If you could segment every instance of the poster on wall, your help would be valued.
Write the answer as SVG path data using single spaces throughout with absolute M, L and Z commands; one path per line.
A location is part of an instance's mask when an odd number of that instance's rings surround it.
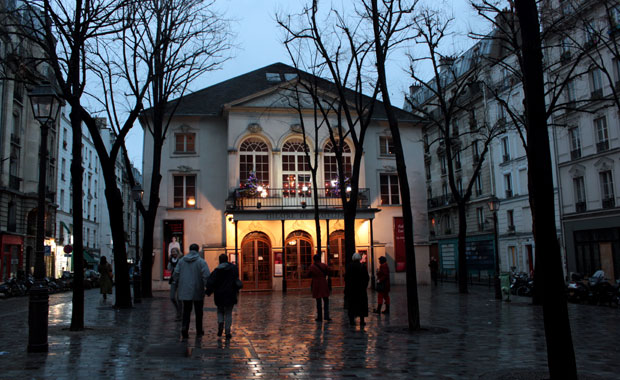
M 393 220 L 394 244 L 395 266 L 395 272 L 402 272 L 406 271 L 406 260 L 405 247 L 404 226 L 404 222 L 402 217 L 394 217 Z
M 168 265 L 172 250 L 176 248 L 180 251 L 183 256 L 186 253 L 183 247 L 184 227 L 183 220 L 164 220 L 163 239 L 164 237 L 163 246 L 163 279 L 169 279 L 172 273 L 168 269 Z
M 277 277 L 281 277 L 283 274 L 283 263 L 282 252 L 274 251 L 274 276 Z

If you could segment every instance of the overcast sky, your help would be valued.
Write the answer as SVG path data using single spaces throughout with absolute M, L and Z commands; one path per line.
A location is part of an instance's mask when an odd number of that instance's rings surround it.
M 198 90 L 276 62 L 291 63 L 282 41 L 283 32 L 275 23 L 275 12 L 292 13 L 298 12 L 306 0 L 217 0 L 216 7 L 233 21 L 232 28 L 236 36 L 235 43 L 236 47 L 232 52 L 233 58 L 226 62 L 220 70 L 209 73 L 192 85 L 192 90 Z M 453 14 L 455 19 L 453 30 L 457 36 L 445 49 L 455 52 L 462 52 L 471 46 L 472 41 L 464 37 L 471 29 L 479 31 L 486 26 L 471 8 L 468 0 L 434 0 L 433 4 L 446 10 L 446 14 Z M 392 100 L 396 106 L 402 107 L 405 93 L 412 81 L 406 72 L 408 62 L 403 51 L 391 56 L 388 68 L 388 78 Z M 130 157 L 135 166 L 142 172 L 142 130 L 138 124 L 129 133 L 127 144 Z

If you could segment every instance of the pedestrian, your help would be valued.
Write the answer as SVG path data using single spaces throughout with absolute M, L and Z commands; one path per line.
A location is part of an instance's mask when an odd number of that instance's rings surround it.
M 216 269 L 212 272 L 207 282 L 207 287 L 206 291 L 207 295 L 214 294 L 214 302 L 217 307 L 218 328 L 217 335 L 218 337 L 222 336 L 225 328 L 226 339 L 231 339 L 232 314 L 234 306 L 238 300 L 238 293 L 242 286 L 242 282 L 240 281 L 238 267 L 233 264 L 228 262 L 228 256 L 222 253 L 219 257 L 219 264 Z
M 209 277 L 209 269 L 207 263 L 200 256 L 198 252 L 199 246 L 196 244 L 190 244 L 190 252 L 179 260 L 173 272 L 173 279 L 177 284 L 178 299 L 182 301 L 182 338 L 187 339 L 192 308 L 194 306 L 195 310 L 196 337 L 204 335 L 202 324 L 203 309 L 206 284 Z
M 355 253 L 352 257 L 352 262 L 346 266 L 345 281 L 345 296 L 348 301 L 348 315 L 350 323 L 353 327 L 355 324 L 355 318 L 360 316 L 360 327 L 366 326 L 364 318 L 368 316 L 368 305 L 367 288 L 369 280 L 368 274 L 365 268 L 360 261 L 362 256 L 358 253 Z
M 314 262 L 309 269 L 309 275 L 312 280 L 311 287 L 312 296 L 316 301 L 317 318 L 314 320 L 321 323 L 323 320 L 330 321 L 331 319 L 329 315 L 329 298 L 330 290 L 328 281 L 329 277 L 328 269 L 327 265 L 321 262 L 321 255 L 316 253 L 313 257 Z
M 177 291 L 178 284 L 173 280 L 173 276 L 170 276 L 169 282 L 170 286 L 170 299 L 175 307 L 176 313 L 176 319 L 177 321 L 181 320 L 182 312 L 182 303 L 179 301 Z M 175 248 L 171 252 L 171 256 L 167 268 L 172 274 L 175 268 L 179 261 L 182 256 L 179 249 Z
M 99 265 L 98 269 L 100 274 L 100 292 L 103 296 L 102 303 L 106 303 L 108 294 L 112 294 L 113 280 L 113 273 L 111 265 L 107 261 L 106 256 L 101 256 Z
M 438 271 L 439 267 L 436 257 L 432 257 L 430 262 L 428 266 L 429 266 L 431 275 L 431 278 L 435 286 L 437 286 Z
M 375 313 L 381 313 L 382 304 L 385 302 L 385 309 L 382 314 L 389 314 L 390 310 L 390 299 L 389 295 L 390 289 L 390 273 L 386 258 L 382 255 L 379 259 L 380 266 L 377 270 L 377 282 L 376 287 L 378 300 L 377 301 L 377 307 L 372 311 Z

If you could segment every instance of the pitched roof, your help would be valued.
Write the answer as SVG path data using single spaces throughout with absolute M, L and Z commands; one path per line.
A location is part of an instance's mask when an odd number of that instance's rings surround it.
M 297 68 L 281 63 L 275 63 L 227 80 L 171 101 L 170 105 L 180 102 L 174 115 L 197 116 L 218 116 L 222 114 L 224 105 L 232 102 L 281 85 L 296 76 L 298 72 Z M 314 79 L 322 87 L 328 90 L 333 88 L 333 83 L 305 72 L 300 71 L 300 76 Z M 416 116 L 404 110 L 394 107 L 397 117 L 402 121 L 410 121 L 419 120 Z M 378 101 L 374 108 L 374 119 L 387 119 L 382 102 Z M 354 91 L 348 90 L 352 96 Z M 271 78 L 268 80 L 268 73 Z

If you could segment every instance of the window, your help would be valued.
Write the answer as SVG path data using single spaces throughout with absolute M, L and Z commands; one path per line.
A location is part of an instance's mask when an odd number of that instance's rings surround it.
M 397 174 L 380 174 L 380 187 L 381 205 L 396 205 L 400 204 L 400 198 L 398 178 Z
M 573 179 L 574 190 L 575 204 L 576 212 L 581 212 L 586 211 L 586 202 L 584 177 L 580 176 Z
M 63 189 L 60 190 L 59 200 L 59 204 L 61 211 L 64 211 L 64 204 L 65 190 Z
M 195 133 L 175 133 L 175 153 L 195 153 Z
M 478 231 L 483 231 L 484 229 L 484 212 L 482 207 L 478 207 L 476 210 L 477 219 Z
M 426 161 L 428 162 L 425 162 L 425 166 L 426 178 L 427 180 L 431 180 L 431 171 L 430 162 Z
M 65 181 L 65 175 L 66 159 L 64 158 L 62 158 L 61 163 L 61 180 L 64 181 Z
M 602 199 L 602 208 L 610 208 L 615 206 L 614 191 L 613 180 L 611 170 L 608 170 L 600 172 L 601 191 Z
M 460 150 L 457 150 L 454 157 L 455 165 L 456 170 L 460 170 L 461 168 L 461 157 Z
M 305 151 L 308 147 L 302 140 L 287 141 L 283 146 L 282 151 L 282 173 L 283 197 L 294 196 L 310 196 L 311 192 L 311 176 L 310 163 Z
M 440 157 L 441 169 L 441 174 L 444 175 L 447 173 L 447 167 L 446 156 L 442 154 Z
M 63 128 L 63 139 L 62 146 L 63 144 L 63 149 L 66 150 L 68 149 L 67 130 L 66 128 Z
M 529 193 L 528 186 L 528 172 L 527 168 L 520 168 L 518 171 L 519 178 L 520 194 L 527 194 Z
M 602 95 L 602 78 L 600 69 L 596 68 L 593 68 L 590 72 L 591 95 L 592 98 L 600 98 Z
M 461 178 L 458 178 L 456 184 L 457 189 L 459 193 L 459 195 L 463 196 L 463 183 Z
M 459 136 L 459 121 L 458 119 L 454 119 L 452 123 L 452 135 L 456 137 L 457 136 Z
M 510 160 L 510 156 L 509 141 L 507 136 L 506 136 L 501 139 L 502 151 L 503 155 L 502 162 L 505 162 Z
M 563 38 L 561 42 L 561 59 L 566 59 L 570 58 L 571 46 L 571 42 L 569 38 Z
M 586 47 L 590 47 L 595 45 L 597 41 L 597 35 L 596 31 L 592 22 L 586 21 L 584 27 L 584 31 L 585 37 L 584 42 L 585 40 Z
M 597 148 L 597 152 L 605 151 L 609 149 L 609 139 L 607 126 L 606 122 L 606 118 L 604 116 L 594 120 L 595 128 L 596 132 Z
M 428 135 L 425 134 L 423 137 L 424 148 L 424 152 L 427 153 L 429 153 L 430 148 Z
M 472 143 L 473 159 L 474 165 L 478 163 L 480 157 L 479 152 L 479 144 L 478 140 L 474 140 Z
M 174 187 L 174 191 L 173 208 L 194 208 L 196 205 L 196 175 L 174 175 L 173 178 Z
M 379 140 L 380 142 L 380 155 L 385 156 L 391 156 L 395 154 L 393 140 L 391 136 L 380 136 Z
M 504 174 L 504 178 L 505 196 L 507 198 L 509 198 L 513 196 L 512 180 L 510 172 L 506 174 Z
M 429 186 L 427 188 L 427 199 L 429 199 L 429 200 L 433 198 L 432 188 L 433 187 Z
M 239 172 L 241 185 L 244 184 L 250 176 L 250 172 L 254 172 L 257 179 L 257 183 L 265 187 L 269 187 L 269 150 L 266 143 L 256 138 L 251 138 L 246 140 L 241 144 L 239 157 L 240 161 Z
M 506 210 L 507 224 L 508 231 L 513 231 L 515 230 L 514 221 L 514 210 Z
M 577 159 L 581 157 L 581 146 L 580 135 L 578 127 L 574 127 L 570 129 L 569 130 L 569 135 L 571 146 L 571 159 Z
M 339 178 L 338 173 L 338 167 L 336 153 L 337 148 L 342 148 L 342 154 L 344 170 L 344 178 L 350 178 L 352 170 L 351 159 L 352 155 L 349 145 L 343 142 L 342 144 L 339 143 L 335 145 L 330 141 L 325 145 L 324 152 L 324 169 L 325 187 L 328 189 L 338 187 L 338 182 Z
M 575 79 L 571 79 L 571 80 L 567 82 L 566 95 L 566 99 L 568 103 L 571 103 L 576 101 L 575 83 Z
M 475 183 L 475 188 L 476 196 L 478 196 L 482 195 L 483 190 L 482 189 L 482 183 L 480 175 L 479 174 L 476 176 Z
M 620 28 L 620 6 L 616 6 L 610 10 L 610 23 L 612 28 L 616 29 Z

